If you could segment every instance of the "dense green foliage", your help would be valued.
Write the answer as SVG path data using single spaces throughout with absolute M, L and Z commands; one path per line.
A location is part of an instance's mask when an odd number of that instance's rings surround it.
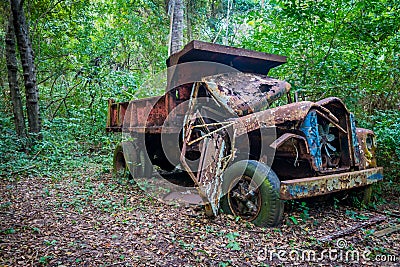
M 400 160 L 400 111 L 392 110 L 381 111 L 377 110 L 371 117 L 370 123 L 364 125 L 367 127 L 373 128 L 377 136 L 378 144 L 378 164 L 385 167 L 385 174 L 388 180 L 395 181 L 399 181 Z
M 107 108 L 107 99 L 128 100 L 158 94 L 163 90 L 140 90 L 140 86 L 147 76 L 163 70 L 168 53 L 169 19 L 165 0 L 123 0 L 101 1 L 73 0 L 62 1 L 46 0 L 34 0 L 25 2 L 38 72 L 40 103 L 44 123 L 43 140 L 32 143 L 28 152 L 22 149 L 24 143 L 30 140 L 18 140 L 13 130 L 11 106 L 9 97 L 3 45 L 0 51 L 1 122 L 0 174 L 5 175 L 22 171 L 55 175 L 61 171 L 91 163 L 101 163 L 104 168 L 109 168 L 115 138 L 104 132 Z M 331 96 L 340 96 L 357 116 L 359 125 L 372 128 L 378 135 L 379 147 L 379 163 L 385 166 L 388 179 L 399 180 L 400 160 L 400 114 L 399 110 L 400 38 L 400 3 L 395 0 L 366 1 L 362 0 L 345 1 L 339 0 L 311 1 L 263 1 L 247 0 L 199 1 L 187 0 L 186 5 L 186 16 L 185 41 L 192 39 L 228 44 L 288 56 L 288 64 L 273 70 L 271 76 L 283 78 L 290 82 L 294 91 L 298 91 L 301 97 L 313 100 Z M 4 3 L 0 11 L 4 14 L 0 22 L 0 40 L 3 44 L 7 23 L 8 6 Z
M 84 121 L 79 118 L 55 118 L 52 122 L 45 120 L 43 124 L 43 140 L 37 141 L 26 139 L 18 139 L 12 129 L 13 125 L 10 117 L 0 119 L 1 132 L 0 130 L 2 147 L 0 149 L 0 177 L 18 177 L 28 174 L 49 177 L 53 179 L 57 179 L 67 172 L 73 172 L 79 169 L 83 170 L 91 166 L 101 172 L 109 172 L 112 163 L 111 152 L 119 140 L 116 136 L 105 135 L 102 131 L 95 129 L 91 131 L 90 127 L 82 127 Z M 22 149 L 27 142 L 32 143 L 27 151 Z
M 313 99 L 318 99 L 329 96 L 337 96 L 342 97 L 350 108 L 358 113 L 370 115 L 377 109 L 391 109 L 398 108 L 399 92 L 398 86 L 400 70 L 399 51 L 400 35 L 399 31 L 400 23 L 400 4 L 396 1 L 334 1 L 308 1 L 286 1 L 272 2 L 270 8 L 252 13 L 250 17 L 245 18 L 246 22 L 253 27 L 250 35 L 244 37 L 242 44 L 246 47 L 262 51 L 276 53 L 288 56 L 288 64 L 276 70 L 274 74 L 285 78 L 291 82 L 294 90 L 299 90 L 303 96 Z
M 271 1 L 268 8 L 251 12 L 247 17 L 240 19 L 252 27 L 249 35 L 244 35 L 239 44 L 251 49 L 288 56 L 288 63 L 274 70 L 272 75 L 286 79 L 292 84 L 292 90 L 298 92 L 302 99 L 317 100 L 324 97 L 335 96 L 342 98 L 351 111 L 355 112 L 358 122 L 358 126 L 371 128 L 376 132 L 379 144 L 378 157 L 379 164 L 385 166 L 386 178 L 399 180 L 400 144 L 400 37 L 400 3 L 394 0 L 372 1 L 343 1 L 339 0 L 311 1 L 286 1 Z

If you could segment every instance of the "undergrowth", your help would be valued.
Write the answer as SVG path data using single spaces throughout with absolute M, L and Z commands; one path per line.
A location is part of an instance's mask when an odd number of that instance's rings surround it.
M 376 110 L 372 116 L 360 122 L 360 126 L 371 129 L 374 131 L 377 138 L 377 149 L 376 153 L 378 165 L 384 167 L 384 180 L 390 183 L 400 183 L 400 110 Z
M 42 140 L 36 140 L 32 138 L 21 139 L 16 137 L 12 117 L 2 117 L 0 120 L 0 141 L 2 145 L 0 147 L 0 178 L 11 177 L 17 175 L 36 175 L 52 177 L 61 177 L 63 173 L 86 168 L 90 166 L 96 167 L 102 172 L 109 172 L 112 162 L 112 155 L 114 147 L 119 140 L 119 136 L 105 133 L 105 125 L 89 125 L 83 117 L 61 118 L 56 118 L 51 121 L 47 120 L 43 120 L 42 136 Z

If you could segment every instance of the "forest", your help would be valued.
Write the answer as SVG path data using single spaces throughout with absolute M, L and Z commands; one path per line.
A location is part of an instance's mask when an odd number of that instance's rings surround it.
M 327 243 L 319 239 L 352 225 L 362 225 L 357 229 L 341 236 L 354 251 L 369 251 L 367 265 L 372 265 L 377 256 L 385 256 L 389 265 L 391 255 L 397 255 L 397 264 L 400 251 L 399 241 L 400 147 L 400 2 L 396 0 L 303 0 L 93 0 L 5 0 L 0 3 L 0 167 L 0 266 L 226 266 L 284 266 L 286 262 L 276 257 L 265 257 L 268 249 L 279 248 L 300 250 L 310 248 L 321 250 L 335 247 L 334 239 Z M 384 180 L 374 186 L 372 201 L 367 207 L 348 206 L 334 197 L 325 203 L 304 200 L 287 202 L 282 226 L 277 228 L 261 228 L 230 215 L 222 214 L 210 221 L 201 209 L 183 205 L 165 205 L 146 195 L 133 182 L 112 176 L 112 165 L 114 149 L 122 139 L 120 135 L 106 132 L 108 100 L 127 101 L 162 95 L 166 89 L 155 87 L 150 90 L 142 85 L 166 69 L 166 59 L 192 40 L 197 40 L 286 56 L 287 63 L 271 70 L 269 76 L 289 82 L 301 100 L 315 101 L 332 96 L 339 97 L 355 115 L 357 126 L 374 130 L 377 140 L 377 163 L 384 168 Z M 325 265 L 361 265 L 353 262 L 341 262 L 323 259 Z M 298 259 L 285 259 L 298 264 L 312 264 Z

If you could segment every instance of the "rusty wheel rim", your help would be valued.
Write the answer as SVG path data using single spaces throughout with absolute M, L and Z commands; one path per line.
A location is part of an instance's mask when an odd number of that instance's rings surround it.
M 228 201 L 230 209 L 234 215 L 234 216 L 238 216 L 247 221 L 253 221 L 258 215 L 260 211 L 261 207 L 261 195 L 257 185 L 249 176 L 243 175 L 243 176 L 235 178 L 230 185 L 228 193 Z

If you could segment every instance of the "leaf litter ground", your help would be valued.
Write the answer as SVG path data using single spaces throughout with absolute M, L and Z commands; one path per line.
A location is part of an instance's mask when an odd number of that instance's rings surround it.
M 88 169 L 66 174 L 62 177 L 16 177 L 12 180 L 0 179 L 0 266 L 218 266 L 287 266 L 288 264 L 298 266 L 355 266 L 366 265 L 393 266 L 399 264 L 400 240 L 399 231 L 379 237 L 374 236 L 375 231 L 391 226 L 400 224 L 399 216 L 387 216 L 383 222 L 358 229 L 353 233 L 343 236 L 341 240 L 346 246 L 342 251 L 338 249 L 337 239 L 325 242 L 318 241 L 318 239 L 357 224 L 382 215 L 382 211 L 398 211 L 399 203 L 398 196 L 388 194 L 386 203 L 381 205 L 375 210 L 360 210 L 332 201 L 288 202 L 283 223 L 280 228 L 260 228 L 227 215 L 220 215 L 212 219 L 206 218 L 202 208 L 180 204 L 167 205 L 149 197 L 134 184 L 113 178 L 110 174 L 96 174 L 95 170 Z M 363 252 L 368 249 L 368 259 L 348 259 L 343 257 L 344 253 L 349 250 Z M 321 257 L 323 250 L 341 253 L 343 258 Z M 301 257 L 301 252 L 312 249 L 316 254 L 316 258 Z M 377 256 L 386 257 L 393 255 L 397 258 L 376 263 Z M 280 259 L 276 253 L 281 253 Z

